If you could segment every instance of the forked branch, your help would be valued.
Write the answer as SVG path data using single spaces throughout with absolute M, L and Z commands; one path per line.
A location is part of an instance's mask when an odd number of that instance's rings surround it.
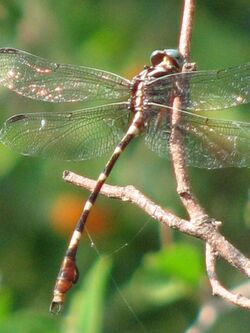
M 168 210 L 163 208 L 152 201 L 133 186 L 127 186 L 123 187 L 104 184 L 100 192 L 100 194 L 111 198 L 133 203 L 141 209 L 152 218 L 159 222 L 163 225 L 179 231 L 202 240 L 207 244 L 206 259 L 206 263 L 208 274 L 213 291 L 213 294 L 219 295 L 225 299 L 233 303 L 250 310 L 250 301 L 249 299 L 238 294 L 234 294 L 222 287 L 217 278 L 215 271 L 215 258 L 220 257 L 236 268 L 249 278 L 250 276 L 250 261 L 237 249 L 221 235 L 218 231 L 219 222 L 212 219 L 208 219 L 197 221 L 193 223 L 177 216 Z M 76 174 L 66 170 L 63 175 L 64 180 L 79 187 L 92 191 L 97 181 Z
M 154 219 L 164 225 L 200 239 L 204 241 L 206 245 L 206 264 L 208 276 L 212 287 L 213 294 L 219 295 L 230 302 L 239 306 L 250 310 L 250 300 L 236 292 L 231 292 L 223 287 L 218 280 L 215 269 L 216 260 L 219 256 L 236 268 L 246 276 L 250 278 L 250 261 L 237 249 L 222 236 L 218 230 L 221 223 L 209 217 L 205 212 L 192 192 L 184 156 L 183 155 L 183 145 L 182 134 L 177 130 L 178 126 L 175 125 L 181 120 L 181 115 L 179 111 L 182 107 L 182 98 L 180 96 L 175 98 L 173 105 L 172 122 L 172 131 L 170 139 L 170 147 L 172 158 L 174 172 L 176 177 L 177 187 L 177 191 L 190 217 L 190 221 L 185 220 L 178 217 L 169 211 L 157 205 L 135 188 L 131 186 L 122 187 L 106 185 L 103 185 L 100 193 L 105 196 L 133 203 Z M 185 0 L 183 14 L 179 45 L 179 50 L 186 60 L 189 61 L 191 35 L 193 16 L 195 7 L 194 0 Z M 65 171 L 63 176 L 65 181 L 92 191 L 96 182 L 90 179 L 79 176 L 69 171 Z
M 229 301 L 242 307 L 250 309 L 250 300 L 238 294 L 232 293 L 223 287 L 218 280 L 215 269 L 216 261 L 217 256 L 225 259 L 231 264 L 249 277 L 250 269 L 250 263 L 248 259 L 244 257 L 244 266 L 240 260 L 243 258 L 239 251 L 232 246 L 218 231 L 220 223 L 214 223 L 213 219 L 209 218 L 192 192 L 184 156 L 182 152 L 184 151 L 183 146 L 183 140 L 182 135 L 176 126 L 181 119 L 181 114 L 178 110 L 182 110 L 182 96 L 175 98 L 173 105 L 172 124 L 173 129 L 171 135 L 170 148 L 177 185 L 177 191 L 190 217 L 190 222 L 196 229 L 196 226 L 205 233 L 202 237 L 198 237 L 198 230 L 195 236 L 203 239 L 206 243 L 206 263 L 207 271 L 214 295 L 219 295 Z M 190 58 L 190 49 L 192 28 L 195 6 L 195 0 L 184 0 L 184 5 L 179 42 L 179 51 L 188 62 Z M 207 228 L 209 223 L 211 227 Z M 187 69 L 183 68 L 184 72 Z M 188 85 L 188 82 L 184 83 Z

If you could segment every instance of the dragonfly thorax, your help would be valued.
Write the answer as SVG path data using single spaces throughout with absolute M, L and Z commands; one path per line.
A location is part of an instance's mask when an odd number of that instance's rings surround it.
M 166 116 L 165 114 L 162 118 L 161 113 L 167 114 L 166 113 L 166 108 L 154 110 L 151 104 L 155 102 L 162 104 L 170 105 L 173 97 L 172 88 L 176 88 L 173 86 L 168 88 L 164 94 L 159 94 L 153 90 L 159 85 L 152 84 L 158 79 L 181 71 L 180 63 L 182 64 L 180 56 L 177 50 L 165 50 L 161 51 L 154 51 L 151 56 L 152 67 L 147 67 L 136 76 L 134 78 L 131 82 L 131 97 L 129 100 L 129 110 L 134 114 L 141 114 L 136 121 L 136 126 L 140 132 L 146 129 L 151 119 L 159 116 L 159 122 L 157 119 L 157 122 L 161 123 L 162 119 L 166 120 Z

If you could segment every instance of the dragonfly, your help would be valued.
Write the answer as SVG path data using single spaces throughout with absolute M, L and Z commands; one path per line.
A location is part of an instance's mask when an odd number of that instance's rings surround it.
M 162 157 L 170 157 L 171 133 L 174 129 L 180 131 L 183 141 L 181 147 L 185 163 L 190 166 L 210 169 L 230 167 L 250 167 L 250 123 L 245 122 L 213 119 L 201 114 L 203 112 L 224 110 L 250 102 L 250 63 L 222 70 L 183 72 L 184 59 L 176 49 L 155 50 L 150 57 L 151 64 L 144 67 L 140 73 L 130 80 L 115 74 L 94 68 L 56 63 L 17 49 L 3 47 L 0 51 L 0 85 L 23 96 L 33 99 L 51 103 L 80 102 L 85 103 L 85 108 L 76 111 L 64 112 L 20 113 L 7 119 L 0 130 L 0 142 L 21 154 L 66 160 L 85 160 L 99 156 L 108 151 L 114 151 L 96 181 L 95 186 L 84 205 L 83 210 L 74 230 L 60 268 L 53 293 L 50 310 L 55 313 L 60 311 L 64 303 L 65 293 L 76 283 L 78 276 L 76 257 L 78 246 L 90 211 L 93 206 L 102 187 L 119 157 L 134 138 L 144 134 L 146 146 Z M 178 122 L 172 123 L 173 99 L 181 96 L 182 105 Z

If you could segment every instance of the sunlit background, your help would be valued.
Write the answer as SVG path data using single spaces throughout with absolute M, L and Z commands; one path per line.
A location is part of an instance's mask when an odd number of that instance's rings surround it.
M 78 256 L 80 279 L 76 287 L 67 295 L 65 308 L 61 316 L 51 316 L 48 311 L 55 279 L 70 235 L 88 193 L 64 182 L 62 178 L 63 170 L 68 169 L 89 177 L 96 179 L 110 155 L 79 163 L 52 161 L 20 156 L 0 145 L 0 332 L 51 333 L 95 333 L 184 332 L 195 320 L 201 306 L 211 300 L 211 291 L 206 277 L 204 261 L 204 245 L 199 241 L 176 232 L 161 229 L 159 225 L 138 209 L 126 203 L 100 197 L 88 222 L 88 229 L 91 239 L 85 235 Z M 137 74 L 149 60 L 150 53 L 156 49 L 177 47 L 182 1 L 170 0 L 143 1 L 135 0 L 120 1 L 40 0 L 1 0 L 0 5 L 0 47 L 8 46 L 22 49 L 60 63 L 69 63 L 99 68 L 130 78 Z M 248 0 L 229 1 L 199 0 L 196 8 L 191 52 L 192 60 L 197 62 L 199 69 L 217 69 L 236 65 L 250 61 L 250 8 Z M 248 169 L 205 170 L 189 168 L 193 189 L 203 206 L 210 215 L 223 222 L 222 230 L 228 239 L 247 255 L 250 253 L 250 203 L 249 194 L 250 174 Z M 181 217 L 187 217 L 176 194 L 174 177 L 169 161 L 161 159 L 145 147 L 142 137 L 130 145 L 115 167 L 108 183 L 122 185 L 132 184 L 158 203 L 171 210 Z M 0 93 L 1 125 L 7 117 L 20 112 L 58 111 L 79 109 L 80 104 L 56 105 L 29 100 L 1 88 Z M 249 313 L 234 307 L 228 309 L 224 303 L 221 314 L 209 332 L 249 332 L 250 322 Z M 226 286 L 232 288 L 242 283 L 245 278 L 223 262 L 219 262 L 218 269 L 219 275 Z M 213 115 L 233 119 L 250 120 L 249 107 Z

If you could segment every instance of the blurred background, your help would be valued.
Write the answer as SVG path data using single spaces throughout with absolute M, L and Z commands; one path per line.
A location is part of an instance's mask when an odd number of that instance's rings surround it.
M 85 235 L 78 256 L 80 275 L 79 282 L 67 296 L 65 308 L 61 316 L 53 316 L 48 313 L 54 283 L 67 242 L 88 193 L 62 181 L 62 172 L 66 169 L 96 179 L 110 155 L 79 163 L 52 161 L 20 156 L 0 145 L 0 332 L 92 333 L 185 332 L 195 320 L 202 305 L 213 301 L 205 271 L 204 258 L 204 246 L 200 241 L 170 230 L 162 230 L 158 224 L 132 205 L 100 197 L 88 222 L 88 229 L 91 239 Z M 99 68 L 130 78 L 140 72 L 145 64 L 149 64 L 149 56 L 153 50 L 177 47 L 182 7 L 182 1 L 170 0 L 165 1 L 129 0 L 123 2 L 111 0 L 82 1 L 54 0 L 0 0 L 0 47 L 8 46 L 21 49 L 60 63 L 68 63 Z M 250 8 L 248 0 L 229 1 L 198 0 L 195 16 L 190 60 L 197 62 L 199 69 L 218 69 L 250 61 Z M 193 190 L 210 216 L 223 221 L 222 233 L 245 254 L 249 256 L 250 222 L 250 174 L 248 169 L 205 170 L 189 168 Z M 169 161 L 161 159 L 145 147 L 142 137 L 129 146 L 115 167 L 108 183 L 122 185 L 132 184 L 158 203 L 182 217 L 187 217 L 176 194 L 174 177 Z M 79 108 L 78 104 L 57 105 L 29 100 L 0 88 L 0 119 L 2 124 L 6 118 L 16 113 L 31 112 L 73 110 Z M 250 320 L 249 313 L 222 302 L 217 304 L 218 317 L 213 326 L 200 332 L 249 332 Z M 220 260 L 217 271 L 226 288 L 234 288 L 245 281 L 244 277 Z M 249 121 L 249 106 L 212 116 Z

